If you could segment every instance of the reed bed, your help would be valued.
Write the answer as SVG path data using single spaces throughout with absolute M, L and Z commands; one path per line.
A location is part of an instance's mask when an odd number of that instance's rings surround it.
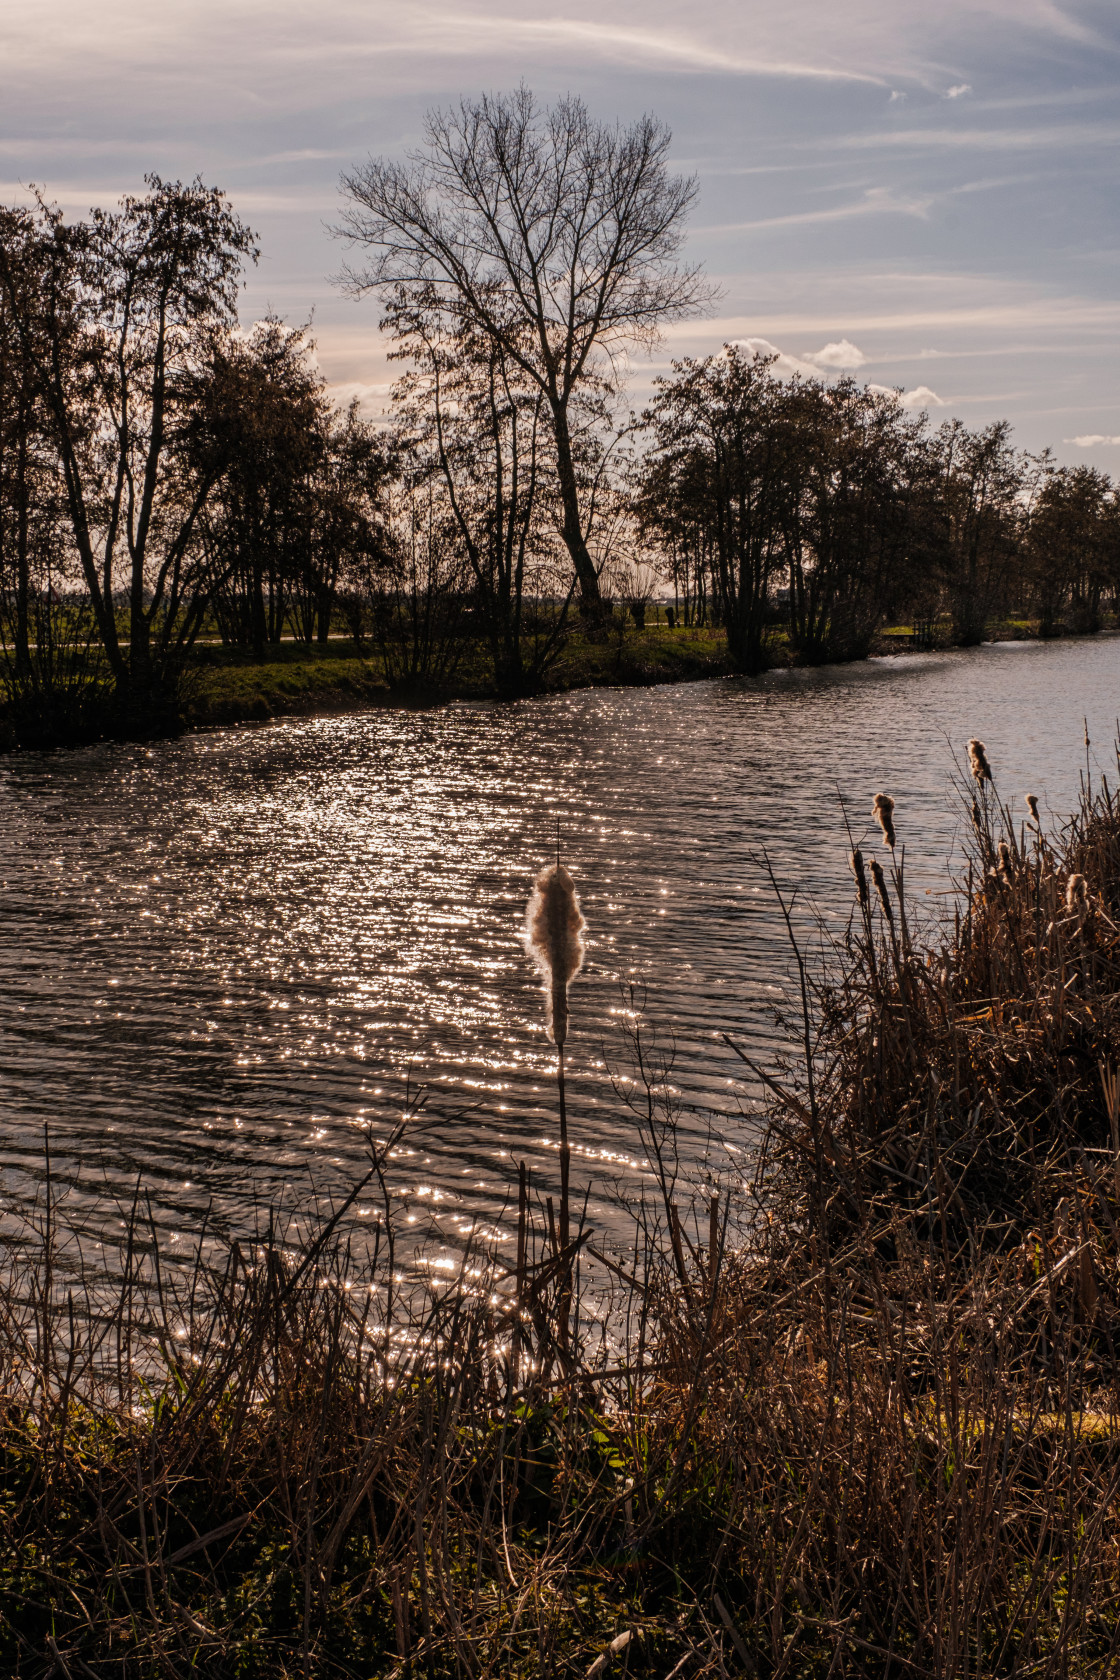
M 1080 809 L 1053 835 L 1002 807 L 989 774 L 961 779 L 970 855 L 948 923 L 919 937 L 904 886 L 905 808 L 887 808 L 895 838 L 887 870 L 853 855 L 853 918 L 828 963 L 811 969 L 800 950 L 802 1055 L 758 1071 L 771 1097 L 756 1179 L 748 1189 L 691 1185 L 676 1165 L 668 1074 L 639 1024 L 630 1100 L 652 1170 L 629 1252 L 605 1252 L 574 1206 L 566 1244 L 549 1205 L 522 1171 L 515 1253 L 469 1256 L 457 1284 L 424 1297 L 401 1290 L 388 1182 L 391 1140 L 374 1148 L 361 1195 L 384 1204 L 378 1245 L 358 1256 L 347 1247 L 347 1208 L 297 1243 L 277 1224 L 209 1259 L 170 1269 L 137 1209 L 126 1223 L 114 1295 L 81 1268 L 80 1244 L 51 1200 L 8 1251 L 0 1312 L 0 1668 L 18 1676 L 534 1676 L 1053 1677 L 1120 1673 L 1120 1408 L 1115 1351 L 1120 1319 L 1120 811 L 1107 784 L 1085 784 Z M 586 1286 L 589 1258 L 614 1281 L 609 1300 Z

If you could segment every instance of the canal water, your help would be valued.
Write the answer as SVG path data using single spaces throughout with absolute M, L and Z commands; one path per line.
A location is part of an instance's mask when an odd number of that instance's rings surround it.
M 467 1238 L 503 1233 L 519 1160 L 549 1189 L 555 1172 L 555 1108 L 539 988 L 519 935 L 532 877 L 559 844 L 581 892 L 590 947 L 574 992 L 569 1058 L 575 1182 L 590 1193 L 589 1217 L 610 1236 L 619 1198 L 641 1189 L 643 1156 L 627 1097 L 634 1068 L 625 1030 L 637 1009 L 671 1067 L 682 1157 L 696 1174 L 732 1172 L 750 1150 L 752 1089 L 724 1035 L 766 1058 L 785 1042 L 774 1014 L 791 995 L 788 939 L 764 865 L 768 859 L 813 953 L 812 917 L 839 927 L 852 902 L 842 804 L 858 839 L 872 836 L 871 797 L 890 791 L 914 895 L 934 914 L 959 832 L 950 774 L 969 734 L 985 739 L 1001 796 L 1020 808 L 1028 790 L 1058 817 L 1074 802 L 1086 764 L 1110 772 L 1120 695 L 1120 640 L 1101 639 L 888 658 L 855 666 L 641 690 L 597 690 L 514 704 L 380 711 L 197 734 L 172 742 L 9 757 L 0 763 L 0 1217 L 41 1196 L 48 1127 L 54 1180 L 72 1218 L 111 1225 L 139 1190 L 170 1253 L 199 1229 L 246 1233 L 272 1204 L 298 1219 L 336 1204 L 363 1171 L 369 1140 L 410 1115 L 391 1170 L 400 1223 L 420 1264 L 449 1266 Z

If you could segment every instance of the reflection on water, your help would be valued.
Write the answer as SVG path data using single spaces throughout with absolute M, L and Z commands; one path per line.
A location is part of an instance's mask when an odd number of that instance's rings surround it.
M 421 1085 L 428 1097 L 397 1166 L 418 1234 L 434 1214 L 449 1242 L 500 1221 L 517 1158 L 547 1177 L 553 1164 L 550 1068 L 535 979 L 518 937 L 531 878 L 550 853 L 557 817 L 591 931 L 589 958 L 575 991 L 571 1048 L 573 1141 L 599 1186 L 633 1177 L 637 1138 L 609 1077 L 627 1070 L 618 1032 L 622 978 L 642 981 L 649 1015 L 674 1043 L 686 1146 L 698 1155 L 713 1124 L 741 1139 L 739 1070 L 723 1032 L 766 1047 L 788 972 L 784 935 L 757 858 L 763 849 L 804 906 L 845 914 L 851 893 L 837 791 L 869 831 L 872 793 L 891 791 L 912 884 L 939 886 L 956 825 L 947 783 L 951 749 L 976 732 L 986 740 L 1001 794 L 1020 805 L 1027 789 L 1060 814 L 1076 795 L 1087 716 L 1094 762 L 1107 769 L 1120 695 L 1120 642 L 1005 646 L 745 681 L 570 695 L 505 707 L 477 705 L 288 722 L 161 743 L 7 759 L 0 770 L 3 919 L 0 1007 L 0 1197 L 9 1205 L 32 1194 L 42 1172 L 44 1123 L 50 1122 L 55 1167 L 77 1204 L 109 1187 L 129 1197 L 139 1181 L 170 1241 L 209 1204 L 224 1229 L 241 1229 L 251 1203 L 335 1196 L 362 1170 L 365 1125 L 381 1130 Z

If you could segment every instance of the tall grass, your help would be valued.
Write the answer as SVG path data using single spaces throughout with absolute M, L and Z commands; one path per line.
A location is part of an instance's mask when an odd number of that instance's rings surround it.
M 786 1068 L 759 1069 L 772 1101 L 752 1191 L 716 1196 L 677 1170 L 667 1075 L 640 1026 L 634 1035 L 635 1107 L 652 1173 L 628 1251 L 607 1251 L 579 1218 L 565 1249 L 523 1168 L 515 1255 L 469 1255 L 457 1284 L 423 1298 L 399 1285 L 387 1143 L 375 1148 L 361 1195 L 384 1209 L 373 1250 L 348 1249 L 346 1206 L 311 1238 L 268 1226 L 257 1240 L 171 1270 L 137 1210 L 127 1222 L 111 1300 L 102 1259 L 87 1283 L 78 1241 L 51 1200 L 8 1253 L 0 1315 L 0 1668 L 18 1676 L 758 1675 L 800 1677 L 1099 1676 L 1120 1672 L 1120 1415 L 1115 1348 L 1120 1326 L 1120 809 L 1103 783 L 1056 835 L 1017 828 L 987 779 L 962 789 L 972 852 L 949 925 L 920 940 L 898 858 L 873 892 L 857 867 L 852 921 L 826 973 L 802 965 L 805 1054 Z M 591 1259 L 613 1280 L 609 1299 L 586 1284 Z

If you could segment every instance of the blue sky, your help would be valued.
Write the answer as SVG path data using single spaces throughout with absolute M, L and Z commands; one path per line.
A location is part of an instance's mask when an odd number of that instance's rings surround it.
M 427 106 L 524 81 L 543 98 L 575 91 L 604 119 L 655 111 L 673 127 L 675 164 L 700 177 L 688 248 L 723 289 L 711 318 L 674 329 L 657 355 L 632 367 L 637 402 L 674 355 L 707 353 L 727 339 L 760 339 L 782 351 L 786 366 L 853 369 L 862 380 L 905 389 L 912 404 L 977 425 L 1006 415 L 1022 444 L 1120 472 L 1120 6 L 1110 0 L 742 0 L 480 0 L 432 5 L 423 0 L 164 0 L 27 0 L 0 15 L 0 182 L 8 203 L 37 181 L 72 214 L 138 187 L 145 170 L 219 183 L 260 235 L 264 255 L 245 296 L 246 320 L 270 307 L 297 321 L 313 312 L 321 363 L 341 397 L 355 391 L 376 411 L 389 379 L 374 303 L 343 300 L 331 280 L 344 255 L 325 229 L 338 209 L 338 172 L 372 153 L 398 154 L 417 142 Z

